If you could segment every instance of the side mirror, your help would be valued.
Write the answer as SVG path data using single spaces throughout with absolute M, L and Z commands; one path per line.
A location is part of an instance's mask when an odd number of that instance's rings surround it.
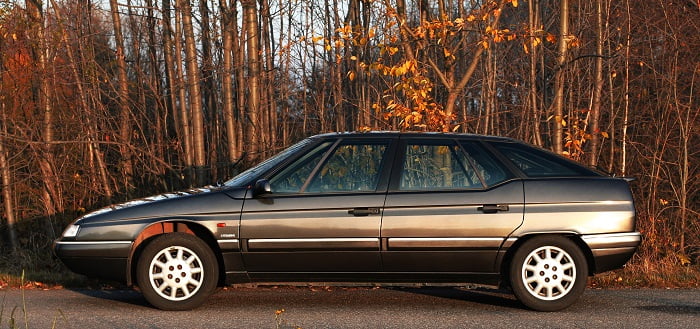
M 260 196 L 272 193 L 271 191 L 271 187 L 269 181 L 266 179 L 261 179 L 257 181 L 256 181 L 253 187 L 252 191 L 252 195 L 255 199 L 256 198 Z

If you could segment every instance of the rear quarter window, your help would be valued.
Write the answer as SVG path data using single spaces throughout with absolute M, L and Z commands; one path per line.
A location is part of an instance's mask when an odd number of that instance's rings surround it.
M 468 154 L 468 158 L 475 168 L 477 172 L 483 180 L 486 186 L 492 186 L 513 178 L 513 175 L 497 160 L 485 150 L 483 146 L 476 142 L 460 141 L 460 143 L 463 147 L 465 152 Z
M 596 176 L 601 176 L 598 173 L 574 162 L 551 153 L 528 145 L 517 143 L 495 142 L 491 142 L 492 145 L 526 175 L 533 178 L 548 177 Z

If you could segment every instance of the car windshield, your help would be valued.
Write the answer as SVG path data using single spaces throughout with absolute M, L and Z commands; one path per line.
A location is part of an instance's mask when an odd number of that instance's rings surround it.
M 299 150 L 312 143 L 313 139 L 305 139 L 291 146 L 279 153 L 255 166 L 250 168 L 224 183 L 225 186 L 231 187 L 244 186 L 251 183 L 254 178 L 260 174 L 265 172 L 285 160 L 291 155 L 295 153 Z

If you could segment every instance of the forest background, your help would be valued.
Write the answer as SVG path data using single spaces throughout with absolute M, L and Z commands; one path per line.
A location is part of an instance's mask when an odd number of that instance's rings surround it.
M 271 0 L 107 0 L 0 0 L 0 213 L 0 285 L 27 270 L 27 279 L 63 283 L 54 273 L 68 273 L 51 253 L 51 243 L 71 220 L 87 211 L 128 199 L 222 181 L 300 139 L 316 133 L 354 130 L 451 131 L 515 137 L 616 175 L 636 177 L 632 187 L 637 206 L 638 228 L 645 236 L 640 250 L 624 270 L 597 277 L 593 285 L 700 286 L 700 155 L 698 85 L 700 77 L 700 2 L 696 0 Z

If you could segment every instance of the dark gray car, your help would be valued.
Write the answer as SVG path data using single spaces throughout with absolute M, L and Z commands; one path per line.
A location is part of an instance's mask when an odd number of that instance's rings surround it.
M 78 218 L 55 243 L 55 252 L 69 268 L 78 273 L 138 285 L 148 302 L 164 310 L 187 310 L 202 304 L 219 284 L 253 282 L 362 282 L 479 283 L 510 286 L 518 299 L 529 308 L 551 312 L 571 305 L 584 292 L 587 276 L 622 267 L 640 244 L 640 234 L 636 232 L 633 200 L 626 180 L 604 176 L 559 156 L 511 139 L 476 135 L 432 133 L 334 133 L 310 137 L 219 186 L 156 196 L 109 207 Z

